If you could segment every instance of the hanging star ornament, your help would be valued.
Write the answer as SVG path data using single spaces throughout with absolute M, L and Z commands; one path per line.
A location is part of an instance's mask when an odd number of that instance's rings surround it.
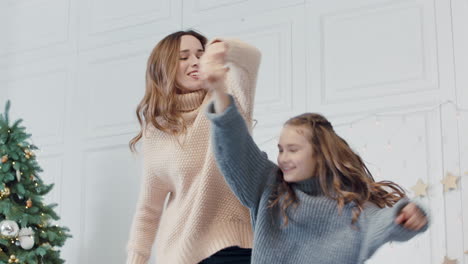
M 421 179 L 418 179 L 417 184 L 410 188 L 415 192 L 416 197 L 421 196 L 421 197 L 426 196 L 427 196 L 427 189 L 428 185 L 424 183 Z
M 457 187 L 457 182 L 458 178 L 459 177 L 455 176 L 449 172 L 450 173 L 447 173 L 445 178 L 440 182 L 443 184 L 444 184 L 444 191 L 446 192 L 450 190 L 451 189 L 456 189 Z
M 445 255 L 443 264 L 456 264 L 457 262 L 457 260 L 455 259 L 450 259 L 446 256 Z

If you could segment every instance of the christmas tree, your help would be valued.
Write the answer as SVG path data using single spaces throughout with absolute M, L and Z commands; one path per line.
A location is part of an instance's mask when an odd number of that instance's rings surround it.
M 38 148 L 28 142 L 31 136 L 25 132 L 25 128 L 21 126 L 22 119 L 16 121 L 10 125 L 9 120 L 9 114 L 10 102 L 8 101 L 5 108 L 5 112 L 0 117 L 0 239 L 0 263 L 41 264 L 65 263 L 60 257 L 60 251 L 56 249 L 62 246 L 67 238 L 71 237 L 68 228 L 55 225 L 51 222 L 60 218 L 54 211 L 57 204 L 45 205 L 42 198 L 53 188 L 53 184 L 46 185 L 37 174 L 42 171 L 36 160 L 34 151 Z

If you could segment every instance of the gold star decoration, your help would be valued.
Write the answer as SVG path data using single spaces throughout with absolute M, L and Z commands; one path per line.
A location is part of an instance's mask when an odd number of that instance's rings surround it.
M 457 260 L 455 259 L 450 259 L 446 256 L 445 255 L 443 264 L 456 264 L 457 262 Z
M 428 185 L 424 183 L 421 179 L 418 179 L 417 184 L 410 188 L 415 192 L 416 197 L 420 196 L 422 197 L 427 195 L 427 189 Z
M 446 192 L 450 190 L 451 189 L 456 189 L 457 187 L 457 182 L 458 178 L 459 177 L 455 176 L 449 172 L 450 173 L 447 173 L 445 178 L 440 182 L 443 184 L 444 184 L 444 191 Z

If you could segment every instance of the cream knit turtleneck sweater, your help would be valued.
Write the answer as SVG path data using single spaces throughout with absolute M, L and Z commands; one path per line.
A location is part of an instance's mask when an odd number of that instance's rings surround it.
M 156 264 L 195 264 L 224 248 L 232 246 L 247 248 L 252 247 L 252 235 L 249 211 L 243 207 L 229 188 L 216 165 L 212 151 L 212 141 L 210 137 L 210 124 L 203 112 L 205 107 L 210 100 L 210 94 L 201 91 L 178 95 L 179 110 L 184 112 L 183 116 L 189 125 L 185 134 L 178 137 L 160 131 L 151 126 L 147 128 L 142 139 L 143 165 L 143 177 L 140 194 L 129 238 L 127 264 L 140 264 L 148 262 L 152 246 L 156 237 Z M 254 93 L 261 53 L 254 47 L 234 39 L 220 39 L 228 45 L 226 60 L 230 67 L 226 82 L 227 91 L 233 95 L 237 104 L 249 127 L 251 126 Z M 164 207 L 165 199 L 169 193 L 168 204 Z

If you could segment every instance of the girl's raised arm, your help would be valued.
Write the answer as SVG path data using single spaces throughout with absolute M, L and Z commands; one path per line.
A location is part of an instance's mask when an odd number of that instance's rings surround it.
M 222 113 L 215 111 L 216 100 L 209 105 L 207 111 L 207 116 L 212 122 L 213 150 L 219 167 L 226 180 L 235 194 L 245 206 L 252 208 L 258 205 L 259 201 L 267 182 L 266 178 L 276 166 L 268 159 L 266 154 L 259 149 L 250 135 L 245 122 L 234 103 L 234 99 L 230 95 L 226 95 L 229 103 Z

